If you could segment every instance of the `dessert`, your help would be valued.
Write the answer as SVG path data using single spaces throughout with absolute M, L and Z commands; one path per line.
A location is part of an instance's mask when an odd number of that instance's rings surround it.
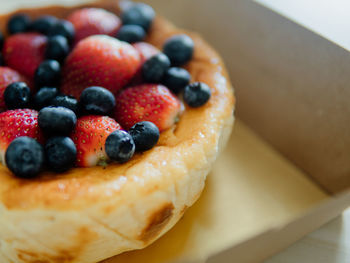
M 221 59 L 197 34 L 178 29 L 161 17 L 155 16 L 152 8 L 143 4 L 136 4 L 121 11 L 117 1 L 101 1 L 88 5 L 70 8 L 58 7 L 22 10 L 15 16 L 11 14 L 0 18 L 2 22 L 17 20 L 9 25 L 16 34 L 6 37 L 3 52 L 5 63 L 28 80 L 19 85 L 21 89 L 30 90 L 35 86 L 38 91 L 33 91 L 36 110 L 15 107 L 0 113 L 0 142 L 2 159 L 7 165 L 0 166 L 0 262 L 95 262 L 128 250 L 143 248 L 156 240 L 170 229 L 199 197 L 205 183 L 205 178 L 218 154 L 226 142 L 232 128 L 234 99 L 231 86 Z M 106 35 L 85 36 L 81 39 L 76 39 L 76 30 L 73 23 L 62 19 L 87 8 L 102 8 L 107 12 L 121 18 L 120 30 L 124 28 L 123 39 L 132 42 L 142 39 L 149 44 L 127 43 Z M 35 66 L 25 67 L 20 62 L 29 49 L 28 60 L 32 59 Z M 44 31 L 37 21 L 34 27 L 30 19 L 45 21 L 46 25 L 52 23 L 50 30 Z M 143 39 L 131 29 L 125 27 L 131 25 L 143 30 L 148 35 Z M 24 103 L 25 97 L 18 97 L 15 106 Z M 25 49 L 18 51 L 10 48 L 24 45 Z M 99 28 L 98 23 L 94 22 L 93 28 Z M 57 81 L 57 71 L 62 74 Z M 67 53 L 67 44 L 72 49 Z M 22 130 L 20 135 L 15 129 Z M 83 18 L 89 11 L 84 11 Z

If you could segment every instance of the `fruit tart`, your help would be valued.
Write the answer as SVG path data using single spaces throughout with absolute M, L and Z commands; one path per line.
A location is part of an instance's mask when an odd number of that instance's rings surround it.
M 0 17 L 3 32 L 0 36 L 1 54 L 0 79 L 0 217 L 0 262 L 96 262 L 126 251 L 144 248 L 159 238 L 175 225 L 185 212 L 199 197 L 204 187 L 207 174 L 216 158 L 226 143 L 232 128 L 234 103 L 233 91 L 221 58 L 198 34 L 179 29 L 163 18 L 156 15 L 152 7 L 142 3 L 107 1 L 72 7 L 49 7 L 22 10 Z

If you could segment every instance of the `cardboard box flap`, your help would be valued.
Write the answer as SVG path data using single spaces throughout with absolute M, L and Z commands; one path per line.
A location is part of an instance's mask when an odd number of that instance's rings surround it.
M 227 0 L 218 3 L 208 0 L 203 0 L 200 5 L 194 5 L 196 1 L 174 0 L 166 2 L 167 6 L 175 2 L 181 6 L 191 5 L 196 11 L 189 24 L 181 18 L 182 15 L 169 8 L 162 9 L 163 14 L 170 17 L 177 23 L 202 33 L 220 52 L 228 66 L 237 97 L 237 115 L 264 138 L 309 175 L 326 190 L 333 193 L 339 192 L 350 187 L 350 106 L 349 102 L 350 92 L 350 53 L 344 49 L 255 2 L 242 0 L 231 1 Z M 161 0 L 149 1 L 161 7 Z

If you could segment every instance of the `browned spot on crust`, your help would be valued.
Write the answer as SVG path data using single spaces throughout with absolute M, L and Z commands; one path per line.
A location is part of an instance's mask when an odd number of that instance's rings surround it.
M 67 249 L 67 248 L 63 249 L 59 248 L 56 249 L 57 253 L 54 255 L 46 253 L 38 253 L 26 250 L 16 249 L 17 253 L 17 257 L 22 261 L 28 263 L 69 263 L 74 261 L 80 254 L 88 243 L 97 238 L 98 234 L 90 230 L 86 227 L 81 227 L 74 237 L 73 236 L 74 243 L 71 247 Z M 62 245 L 65 246 L 65 244 Z
M 173 211 L 174 207 L 172 203 L 168 203 L 164 205 L 158 210 L 153 213 L 148 220 L 148 222 L 147 226 L 143 229 L 138 239 L 146 243 L 154 238 L 158 237 L 157 236 L 169 221 L 173 213 Z

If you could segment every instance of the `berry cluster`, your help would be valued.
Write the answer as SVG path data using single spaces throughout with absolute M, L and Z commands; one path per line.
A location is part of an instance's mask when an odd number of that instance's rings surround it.
M 197 82 L 190 84 L 191 76 L 189 72 L 181 67 L 192 59 L 194 52 L 194 42 L 188 35 L 174 35 L 164 43 L 162 52 L 155 47 L 143 41 L 150 30 L 155 16 L 154 10 L 146 4 L 138 3 L 132 5 L 122 13 L 120 17 L 108 11 L 97 8 L 86 8 L 75 11 L 64 20 L 48 15 L 32 20 L 25 13 L 12 16 L 8 22 L 7 29 L 10 36 L 5 39 L 0 34 L 0 42 L 2 49 L 0 72 L 0 158 L 15 175 L 22 178 L 31 178 L 38 175 L 44 168 L 61 173 L 75 167 L 88 167 L 98 165 L 106 165 L 111 161 L 122 163 L 127 162 L 135 153 L 150 150 L 157 144 L 161 132 L 173 126 L 181 114 L 182 102 L 176 95 L 182 92 L 185 103 L 191 107 L 200 107 L 210 99 L 211 93 L 210 89 L 206 84 Z

